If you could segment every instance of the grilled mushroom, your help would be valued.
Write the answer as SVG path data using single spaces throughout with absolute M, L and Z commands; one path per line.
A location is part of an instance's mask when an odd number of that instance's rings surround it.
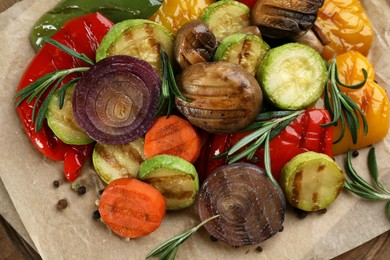
M 174 55 L 176 60 L 182 69 L 184 69 L 191 65 L 196 63 L 203 62 L 212 61 L 214 53 L 217 47 L 217 42 L 216 38 L 209 28 L 207 24 L 194 20 L 182 26 L 179 30 L 176 37 L 174 47 Z
M 324 0 L 293 0 L 289 1 L 273 0 L 260 0 L 262 1 L 257 1 L 252 11 L 251 18 L 253 24 L 259 26 L 261 32 L 264 37 L 275 39 L 279 39 L 286 38 L 291 39 L 302 35 L 312 27 L 317 17 L 318 10 L 323 4 Z

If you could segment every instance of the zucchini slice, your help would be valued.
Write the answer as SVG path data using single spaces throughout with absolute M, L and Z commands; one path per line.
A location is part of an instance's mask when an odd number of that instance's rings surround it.
M 193 165 L 187 161 L 179 157 L 175 156 L 162 154 L 163 155 L 157 155 L 146 160 L 141 165 L 140 170 L 137 178 L 153 186 L 161 192 L 165 199 L 167 208 L 169 210 L 179 210 L 188 207 L 194 203 L 199 189 L 199 183 L 197 171 Z
M 144 141 L 143 137 L 129 143 L 121 145 L 109 145 L 98 143 L 95 145 L 92 156 L 92 160 L 95 170 L 100 177 L 104 182 L 108 184 L 112 182 L 113 180 L 121 178 L 136 178 L 141 164 L 146 158 L 143 151 Z
M 345 179 L 343 173 L 335 161 L 327 155 L 310 151 L 297 155 L 284 166 L 279 177 L 279 181 L 287 199 L 291 205 L 305 211 L 314 211 L 324 209 L 333 203 L 343 189 Z
M 173 43 L 174 37 L 172 33 L 163 26 L 153 21 L 142 19 L 133 19 L 120 22 L 113 26 L 103 39 L 97 50 L 96 57 L 97 62 L 109 56 L 118 55 L 126 55 L 135 57 L 146 61 L 162 76 L 162 64 L 160 56 L 160 49 L 163 48 L 172 62 L 173 56 Z
M 59 103 L 60 90 L 56 90 L 54 94 L 49 103 L 48 108 L 46 115 L 48 125 L 56 136 L 60 139 L 67 144 L 80 145 L 92 143 L 94 140 L 88 135 L 83 131 L 77 123 L 74 116 L 72 108 L 72 99 L 74 90 L 76 84 L 74 84 L 68 88 L 65 93 L 63 106 L 60 110 Z
M 218 40 L 221 40 L 225 37 L 231 34 L 238 32 L 243 29 L 251 25 L 251 19 L 250 14 L 251 12 L 248 6 L 239 2 L 231 0 L 223 0 L 212 4 L 205 8 L 203 12 L 200 17 L 201 21 L 207 24 Z
M 306 108 L 319 99 L 323 92 L 327 79 L 327 67 L 325 62 L 322 58 L 319 53 L 312 48 L 306 45 L 298 43 L 288 43 L 270 50 L 264 58 L 256 73 L 257 79 L 265 95 L 273 105 L 281 109 L 290 110 L 298 110 Z
M 260 63 L 266 54 L 270 50 L 270 46 L 262 40 L 262 38 L 256 35 L 243 33 L 237 33 L 228 36 L 224 38 L 218 47 L 214 56 L 214 61 L 225 61 L 238 64 L 248 70 L 254 77 Z

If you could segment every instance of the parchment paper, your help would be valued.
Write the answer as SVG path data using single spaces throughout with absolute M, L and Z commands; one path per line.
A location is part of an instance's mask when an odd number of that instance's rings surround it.
M 23 71 L 34 54 L 29 44 L 27 37 L 33 23 L 39 18 L 41 14 L 55 4 L 57 0 L 24 0 L 0 15 L 0 123 L 1 127 L 0 148 L 0 176 L 8 192 L 17 211 L 38 251 L 44 259 L 144 259 L 148 252 L 167 239 L 196 225 L 199 221 L 195 207 L 179 212 L 167 213 L 160 228 L 147 237 L 131 240 L 124 240 L 113 234 L 101 223 L 92 219 L 92 213 L 96 208 L 95 202 L 103 185 L 90 166 L 85 167 L 82 178 L 78 181 L 87 186 L 87 193 L 82 197 L 73 192 L 69 183 L 63 182 L 57 190 L 52 185 L 53 180 L 62 179 L 62 162 L 54 162 L 43 157 L 30 143 L 15 112 L 12 99 Z M 364 200 L 344 191 L 325 214 L 313 213 L 303 220 L 299 219 L 289 208 L 284 225 L 284 231 L 261 244 L 264 252 L 258 253 L 255 246 L 251 246 L 234 249 L 220 242 L 212 242 L 204 229 L 197 233 L 180 247 L 177 259 L 253 259 L 261 257 L 263 259 L 329 259 L 353 248 L 373 238 L 390 229 L 390 221 L 386 216 L 384 210 L 385 203 Z M 376 80 L 389 91 L 390 73 L 390 9 L 385 0 L 369 1 L 363 1 L 376 31 L 376 37 L 369 56 L 376 70 Z M 378 164 L 382 182 L 390 187 L 390 134 L 386 139 L 376 145 Z M 367 175 L 366 161 L 367 149 L 361 149 L 358 159 L 353 160 L 358 172 Z M 58 200 L 66 197 L 69 203 L 69 207 L 62 211 L 58 211 L 55 206 Z M 344 156 L 338 156 L 337 161 L 342 164 Z

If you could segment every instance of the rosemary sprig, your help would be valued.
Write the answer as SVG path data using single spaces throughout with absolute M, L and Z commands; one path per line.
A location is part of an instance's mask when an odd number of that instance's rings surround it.
M 376 163 L 375 149 L 373 146 L 369 151 L 367 163 L 369 169 L 370 175 L 375 185 L 369 183 L 357 174 L 352 164 L 351 157 L 352 151 L 350 150 L 348 151 L 345 165 L 346 173 L 349 179 L 345 181 L 344 187 L 351 192 L 361 197 L 366 199 L 377 200 L 388 200 L 386 207 L 386 211 L 390 217 L 390 191 L 379 181 L 378 176 L 377 161 Z
M 329 84 L 325 85 L 324 100 L 325 105 L 332 117 L 332 122 L 320 125 L 326 127 L 333 125 L 336 126 L 340 120 L 342 130 L 341 135 L 333 143 L 337 143 L 345 136 L 345 122 L 348 125 L 352 138 L 354 144 L 356 144 L 358 137 L 358 132 L 360 125 L 358 118 L 361 117 L 363 124 L 364 135 L 368 134 L 368 124 L 364 114 L 359 106 L 348 96 L 341 91 L 339 86 L 341 86 L 352 89 L 357 89 L 363 87 L 367 80 L 367 70 L 361 69 L 364 76 L 364 80 L 358 84 L 350 85 L 343 84 L 339 78 L 336 61 L 334 59 L 329 65 L 328 70 Z
M 74 57 L 90 65 L 94 65 L 94 61 L 91 60 L 87 55 L 83 54 L 81 54 L 70 48 L 66 46 L 51 38 L 47 37 L 42 37 L 42 40 L 54 46 L 63 51 L 69 55 Z
M 33 104 L 32 115 L 31 119 L 35 126 L 35 131 L 38 132 L 42 129 L 43 124 L 49 104 L 50 100 L 53 96 L 55 91 L 63 81 L 65 78 L 74 73 L 86 72 L 90 67 L 79 67 L 75 68 L 53 71 L 39 78 L 35 81 L 22 89 L 14 96 L 15 104 L 15 109 L 24 101 Z M 43 40 L 62 50 L 68 54 L 87 63 L 87 64 L 94 65 L 93 61 L 88 58 L 85 54 L 80 54 L 64 45 L 50 38 L 44 37 Z M 66 89 L 72 84 L 78 81 L 79 77 L 76 77 L 67 82 L 61 87 L 59 99 L 59 107 L 62 108 L 63 106 Z
M 179 246 L 184 242 L 194 233 L 201 227 L 210 221 L 218 217 L 219 217 L 219 215 L 215 215 L 205 220 L 193 228 L 182 233 L 166 241 L 153 250 L 148 254 L 146 258 L 149 258 L 153 256 L 158 256 L 160 260 L 170 259 L 174 260 L 178 250 Z
M 191 102 L 191 100 L 182 95 L 176 83 L 176 82 L 172 66 L 168 57 L 167 53 L 161 47 L 160 51 L 160 55 L 162 62 L 162 89 L 161 94 L 158 101 L 158 108 L 155 114 L 155 118 L 160 115 L 166 113 L 167 117 L 169 117 L 174 107 L 175 102 L 174 100 L 176 96 L 183 100 L 187 102 Z
M 227 156 L 227 160 L 229 164 L 237 161 L 246 157 L 250 161 L 253 157 L 257 149 L 264 145 L 264 160 L 265 170 L 268 177 L 273 183 L 274 185 L 278 187 L 278 183 L 274 178 L 271 171 L 271 164 L 269 142 L 276 136 L 299 115 L 303 111 L 276 111 L 272 112 L 268 112 L 259 114 L 254 122 L 241 131 L 247 131 L 252 130 L 253 132 L 244 137 L 230 148 L 230 150 L 215 157 L 217 159 Z

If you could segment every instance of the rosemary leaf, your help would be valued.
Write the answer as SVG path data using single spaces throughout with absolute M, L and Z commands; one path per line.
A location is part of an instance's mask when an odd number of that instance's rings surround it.
M 273 184 L 274 186 L 279 188 L 280 190 L 280 187 L 278 183 L 273 176 L 271 169 L 271 165 L 270 150 L 269 146 L 270 138 L 270 134 L 268 133 L 265 141 L 264 154 L 264 159 L 265 171 L 267 176 Z
M 358 131 L 358 127 L 359 123 L 356 121 L 356 117 L 354 116 L 353 112 L 348 111 L 350 110 L 345 110 L 344 113 L 346 121 L 350 130 L 350 133 L 352 138 L 353 144 L 356 144 L 357 142 L 358 137 L 357 133 Z
M 380 184 L 383 188 L 377 189 L 372 186 L 357 174 L 351 163 L 351 151 L 349 150 L 347 154 L 346 168 L 346 172 L 348 177 L 350 181 L 344 181 L 344 187 L 351 192 L 361 197 L 366 199 L 377 200 L 389 200 L 386 205 L 386 210 L 388 214 L 389 212 L 390 193 L 385 194 L 384 191 L 388 190 Z M 368 159 L 369 169 L 372 177 L 375 183 L 379 183 L 378 178 L 378 174 L 376 162 L 375 152 L 373 148 L 370 148 Z
M 390 194 L 390 191 L 380 183 L 378 175 L 378 171 L 375 152 L 375 148 L 373 147 L 369 150 L 368 157 L 368 167 L 371 175 L 375 183 L 382 191 L 387 193 Z
M 68 47 L 64 45 L 59 42 L 47 37 L 42 37 L 42 40 L 54 46 L 68 54 L 90 65 L 94 65 L 94 63 L 89 57 L 84 54 L 81 54 Z
M 347 153 L 347 158 L 345 167 L 347 176 L 355 183 L 361 185 L 359 186 L 364 187 L 363 189 L 367 190 L 371 190 L 371 192 L 377 192 L 377 190 L 371 186 L 371 185 L 358 175 L 356 171 L 353 167 L 351 157 L 352 152 L 350 149 Z
M 390 202 L 389 200 L 386 204 L 385 209 L 385 211 L 388 217 L 390 218 Z
M 260 113 L 256 118 L 255 120 L 262 121 L 267 120 L 271 120 L 269 119 L 275 118 L 287 116 L 292 114 L 296 112 L 297 111 L 270 111 L 268 112 Z
M 351 192 L 363 198 L 373 200 L 390 200 L 390 196 L 387 196 L 383 194 L 381 194 L 370 192 L 364 191 L 357 189 L 355 185 L 352 183 L 345 182 L 344 187 Z
M 327 127 L 331 125 L 337 126 L 338 122 L 341 122 L 342 131 L 339 137 L 332 143 L 337 143 L 344 137 L 346 128 L 344 123 L 346 122 L 348 126 L 354 143 L 357 143 L 358 133 L 360 126 L 359 119 L 358 121 L 359 115 L 362 119 L 364 130 L 364 134 L 366 135 L 368 131 L 368 126 L 367 121 L 364 114 L 361 110 L 359 106 L 349 97 L 341 91 L 339 85 L 347 88 L 354 89 L 360 88 L 365 85 L 367 78 L 367 72 L 363 69 L 364 80 L 357 84 L 351 85 L 347 85 L 341 82 L 339 78 L 336 61 L 334 59 L 329 65 L 328 69 L 329 81 L 325 88 L 324 103 L 329 112 L 332 117 L 332 121 L 329 123 L 319 125 L 322 127 Z
M 269 142 L 291 123 L 297 116 L 303 112 L 303 110 L 298 111 L 282 111 L 268 112 L 258 115 L 256 119 L 268 119 L 260 122 L 254 122 L 243 130 L 242 131 L 252 130 L 253 131 L 234 144 L 228 151 L 229 152 L 213 157 L 219 159 L 225 156 L 228 156 L 228 163 L 232 163 L 240 160 L 246 157 L 249 161 L 254 156 L 256 151 L 264 144 L 264 162 L 267 174 L 275 186 L 279 187 L 276 180 L 272 179 L 270 156 L 269 146 Z M 239 152 L 242 148 L 246 148 L 243 151 Z
M 270 135 L 270 140 L 272 140 L 274 138 L 283 130 L 293 121 L 294 121 L 296 117 L 292 117 L 290 118 L 289 118 L 279 124 L 274 128 L 271 130 Z
M 266 136 L 267 135 L 262 135 L 258 137 L 258 138 L 254 143 L 249 146 L 243 151 L 238 154 L 228 157 L 228 163 L 233 163 L 245 157 L 250 160 L 254 155 L 254 154 L 259 147 L 264 143 Z
M 273 125 L 268 125 L 265 127 L 260 128 L 244 137 L 232 146 L 228 153 L 228 155 L 230 155 L 236 152 L 247 145 L 251 142 L 260 137 L 267 132 L 271 130 Z
M 368 123 L 366 118 L 363 112 L 359 106 L 348 96 L 344 94 L 342 94 L 343 97 L 348 103 L 355 111 L 355 113 L 357 117 L 360 116 L 361 118 L 363 123 L 364 135 L 367 135 L 368 131 Z
M 158 256 L 160 260 L 161 259 L 174 259 L 177 253 L 178 247 L 184 242 L 194 233 L 201 227 L 208 223 L 210 221 L 218 217 L 219 217 L 219 215 L 215 215 L 205 220 L 193 228 L 182 233 L 164 242 L 156 248 L 149 253 L 145 258 L 149 258 L 153 256 Z
M 337 77 L 335 77 L 337 84 L 338 84 L 344 87 L 352 89 L 358 89 L 364 86 L 365 85 L 368 78 L 368 74 L 366 70 L 363 68 L 362 67 L 362 72 L 364 77 L 363 81 L 353 85 L 347 85 L 340 80 L 339 77 L 337 70 L 337 63 L 335 63 L 336 74 L 334 75 Z
M 176 83 L 176 82 L 172 66 L 169 60 L 167 53 L 160 47 L 160 55 L 162 67 L 162 87 L 161 92 L 158 103 L 159 105 L 157 111 L 154 116 L 154 118 L 161 115 L 161 114 L 166 113 L 166 116 L 169 117 L 173 110 L 175 106 L 175 101 L 174 103 L 175 96 L 187 102 L 191 102 L 191 100 L 185 97 L 180 91 Z
M 64 101 L 67 89 L 70 87 L 79 80 L 79 77 L 75 78 L 74 78 L 69 81 L 62 86 L 59 91 L 59 108 L 62 109 L 64 104 Z

